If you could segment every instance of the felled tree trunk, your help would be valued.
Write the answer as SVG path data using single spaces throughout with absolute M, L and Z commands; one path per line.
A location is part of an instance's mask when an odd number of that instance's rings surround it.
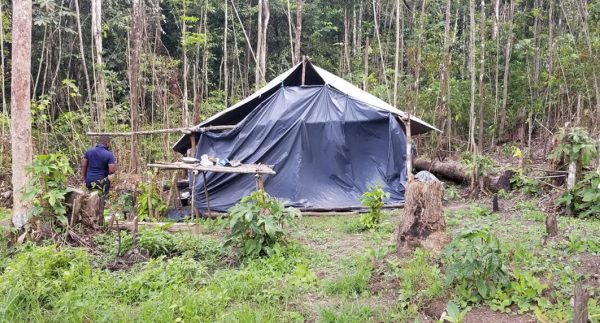
M 420 159 L 416 159 L 414 162 L 414 168 L 417 170 L 425 170 L 430 172 L 439 177 L 445 178 L 454 182 L 461 184 L 468 184 L 470 180 L 469 172 L 465 169 L 463 165 L 458 162 L 454 161 L 446 161 L 442 162 L 432 161 Z
M 444 193 L 443 182 L 434 181 L 436 182 L 410 182 L 406 188 L 404 215 L 401 221 L 397 238 L 398 253 L 407 253 L 417 247 L 422 247 L 436 254 L 440 252 L 449 241 L 449 237 L 445 232 L 446 225 L 445 224 L 442 200 Z

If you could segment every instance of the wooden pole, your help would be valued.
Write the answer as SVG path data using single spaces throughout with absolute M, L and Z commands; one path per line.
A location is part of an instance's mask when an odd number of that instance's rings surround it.
M 179 132 L 185 134 L 198 133 L 202 133 L 208 131 L 230 130 L 235 128 L 237 126 L 223 125 L 221 126 L 212 126 L 193 128 L 175 128 L 152 130 L 131 131 L 127 132 L 87 132 L 87 136 L 101 136 L 105 135 L 110 136 L 123 136 L 144 135 L 159 134 L 170 133 L 174 133 Z
M 412 164 L 412 148 L 411 125 L 411 116 L 409 112 L 408 115 L 405 119 L 404 121 L 406 134 L 406 165 L 408 180 L 408 182 L 412 182 L 414 178 L 412 172 L 413 165 Z
M 209 196 L 206 183 L 206 171 L 202 172 L 203 176 L 203 180 L 204 190 L 207 206 L 208 216 L 211 217 L 211 211 L 210 207 Z
M 195 157 L 196 155 L 196 143 L 195 136 L 194 134 L 190 134 L 189 137 L 190 137 L 191 147 L 191 157 Z
M 301 82 L 301 86 L 303 86 L 305 85 L 305 81 L 306 63 L 306 57 L 307 56 L 303 55 L 302 62 L 302 71 Z

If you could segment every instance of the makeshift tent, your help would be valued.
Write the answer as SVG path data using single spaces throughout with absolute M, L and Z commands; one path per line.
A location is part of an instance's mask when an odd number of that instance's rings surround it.
M 190 135 L 197 144 L 195 155 L 198 159 L 204 154 L 248 163 L 272 165 L 277 174 L 264 179 L 265 191 L 290 205 L 303 209 L 340 209 L 360 206 L 360 196 L 373 185 L 380 185 L 391 195 L 386 204 L 398 204 L 403 202 L 406 178 L 406 142 L 401 117 L 405 116 L 403 112 L 332 74 L 306 61 L 289 70 L 246 99 L 201 123 L 198 127 L 222 125 L 235 125 L 235 129 L 220 133 L 216 132 L 194 133 L 182 137 L 172 148 L 184 155 L 191 146 Z M 211 210 L 225 211 L 255 189 L 255 179 L 251 176 L 240 174 L 206 173 L 206 178 Z M 206 209 L 203 178 L 201 174 L 189 182 L 195 184 L 195 205 L 201 210 Z M 417 118 L 411 118 L 411 129 L 414 134 L 419 134 L 436 128 Z

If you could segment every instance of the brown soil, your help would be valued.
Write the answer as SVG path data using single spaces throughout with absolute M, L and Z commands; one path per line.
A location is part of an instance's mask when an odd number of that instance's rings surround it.
M 585 278 L 584 282 L 589 288 L 594 289 L 600 288 L 600 255 L 595 255 L 588 253 L 582 253 L 579 255 L 581 261 L 579 266 L 576 270 L 577 273 L 583 275 Z
M 465 318 L 464 323 L 480 323 L 484 322 L 503 323 L 534 323 L 538 321 L 530 315 L 522 315 L 503 313 L 495 312 L 485 306 L 480 308 L 476 308 L 469 311 Z

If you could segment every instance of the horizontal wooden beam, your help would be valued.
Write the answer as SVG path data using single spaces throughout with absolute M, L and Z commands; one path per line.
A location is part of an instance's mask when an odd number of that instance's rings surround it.
M 205 127 L 183 128 L 171 128 L 167 129 L 147 130 L 136 131 L 122 132 L 87 132 L 87 136 L 100 136 L 104 135 L 111 136 L 121 136 L 144 135 L 160 134 L 169 133 L 181 133 L 185 134 L 198 133 L 202 133 L 208 131 L 231 130 L 237 126 L 222 125 L 224 126 L 209 126 Z
M 199 164 L 191 164 L 179 162 L 174 163 L 156 163 L 146 165 L 149 167 L 163 169 L 177 170 L 181 169 L 190 170 L 194 170 L 204 172 L 233 173 L 258 174 L 275 175 L 276 173 L 271 166 L 267 165 L 259 164 L 243 164 L 237 167 L 223 166 L 213 165 L 215 166 L 203 166 Z

